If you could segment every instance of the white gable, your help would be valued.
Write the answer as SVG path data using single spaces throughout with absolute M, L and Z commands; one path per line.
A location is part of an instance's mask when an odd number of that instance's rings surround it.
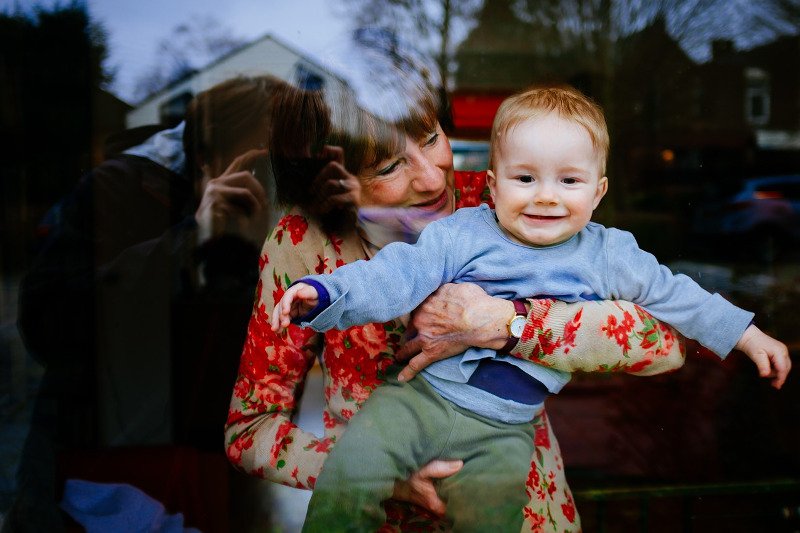
M 170 86 L 147 99 L 129 112 L 126 118 L 127 128 L 159 123 L 163 106 L 175 101 L 187 101 L 192 96 L 218 83 L 239 75 L 251 76 L 269 74 L 289 82 L 297 82 L 299 75 L 318 77 L 327 89 L 335 91 L 344 87 L 344 82 L 300 52 L 268 35 L 227 55 L 196 73 Z

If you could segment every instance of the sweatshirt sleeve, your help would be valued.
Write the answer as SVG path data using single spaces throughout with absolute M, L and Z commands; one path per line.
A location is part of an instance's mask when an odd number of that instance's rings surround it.
M 607 282 L 610 288 L 612 298 L 631 301 L 642 306 L 655 317 L 675 327 L 681 334 L 697 341 L 723 358 L 731 351 L 753 319 L 754 314 L 730 303 L 718 294 L 711 294 L 685 275 L 672 273 L 666 266 L 659 264 L 655 257 L 639 248 L 632 234 L 623 231 L 608 229 L 606 251 L 609 268 Z
M 453 266 L 454 248 L 449 219 L 443 219 L 429 225 L 421 234 L 416 244 L 397 242 L 389 244 L 368 261 L 360 260 L 341 267 L 330 274 L 309 276 L 305 278 L 323 286 L 330 298 L 330 305 L 319 313 L 309 322 L 302 322 L 304 327 L 309 326 L 317 331 L 326 331 L 330 329 L 344 329 L 355 325 L 376 322 L 384 322 L 410 312 L 441 285 L 452 280 L 456 270 Z

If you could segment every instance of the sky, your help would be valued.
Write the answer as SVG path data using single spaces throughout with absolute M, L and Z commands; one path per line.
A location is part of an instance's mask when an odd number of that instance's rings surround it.
M 173 28 L 195 16 L 212 17 L 231 30 L 232 34 L 248 41 L 270 33 L 312 55 L 319 55 L 347 30 L 346 18 L 342 14 L 341 4 L 334 0 L 94 0 L 86 0 L 90 16 L 104 26 L 108 33 L 109 56 L 107 66 L 115 70 L 115 80 L 109 89 L 124 100 L 132 101 L 134 81 L 156 63 L 158 43 L 171 34 Z M 34 5 L 49 7 L 57 4 L 59 0 L 0 0 L 0 11 L 14 10 L 16 5 L 26 11 Z M 66 4 L 69 0 L 61 0 L 60 5 Z
M 84 0 L 93 19 L 102 24 L 107 31 L 109 57 L 106 65 L 114 74 L 114 80 L 109 90 L 130 103 L 135 103 L 135 81 L 159 63 L 158 44 L 170 35 L 175 27 L 194 18 L 212 18 L 229 30 L 231 35 L 247 42 L 270 33 L 313 57 L 324 57 L 343 40 L 349 26 L 344 0 Z M 682 42 L 687 53 L 698 62 L 710 59 L 709 39 L 715 37 L 733 38 L 739 48 L 745 48 L 771 40 L 775 36 L 767 32 L 745 31 L 741 26 L 751 17 L 741 15 L 752 12 L 750 0 L 722 0 L 716 14 L 726 21 L 717 27 L 724 29 L 724 35 L 709 35 L 693 44 Z M 71 0 L 0 0 L 0 10 L 7 11 L 17 8 L 28 10 L 35 5 L 50 7 L 56 4 L 67 4 Z M 455 42 L 466 36 L 467 28 L 453 28 Z

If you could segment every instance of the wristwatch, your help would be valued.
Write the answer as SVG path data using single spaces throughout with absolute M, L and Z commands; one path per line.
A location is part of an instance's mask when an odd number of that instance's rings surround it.
M 525 326 L 527 322 L 527 316 L 528 312 L 524 300 L 513 300 L 515 314 L 512 316 L 507 325 L 509 337 L 506 343 L 500 351 L 500 353 L 508 354 L 517 344 L 522 335 Z

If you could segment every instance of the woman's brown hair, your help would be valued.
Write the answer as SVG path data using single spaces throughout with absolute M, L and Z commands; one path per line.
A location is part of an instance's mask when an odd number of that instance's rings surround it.
M 221 154 L 231 154 L 244 132 L 251 132 L 259 128 L 263 129 L 263 140 L 265 147 L 270 135 L 269 128 L 273 97 L 288 85 L 274 76 L 265 75 L 253 77 L 240 76 L 220 83 L 196 95 L 187 108 L 183 141 L 187 164 L 187 174 L 195 180 L 201 177 L 201 166 Z

